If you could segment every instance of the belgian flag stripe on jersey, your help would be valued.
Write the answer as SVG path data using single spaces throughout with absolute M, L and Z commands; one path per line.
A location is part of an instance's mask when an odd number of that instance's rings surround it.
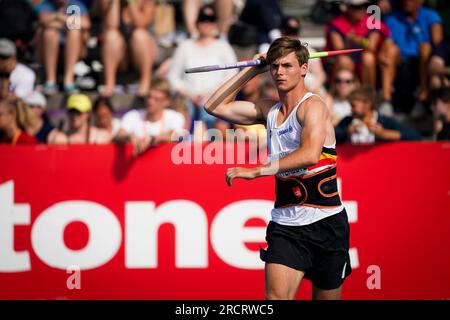
M 337 154 L 336 149 L 323 147 L 322 150 L 319 161 L 314 165 L 307 168 L 308 170 L 312 170 L 323 166 L 332 165 L 336 164 L 337 158 Z

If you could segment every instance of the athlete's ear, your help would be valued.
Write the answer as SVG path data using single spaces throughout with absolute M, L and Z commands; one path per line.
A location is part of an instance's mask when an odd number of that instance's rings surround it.
M 305 63 L 301 65 L 301 76 L 305 77 L 308 72 L 308 68 L 309 68 L 307 63 Z

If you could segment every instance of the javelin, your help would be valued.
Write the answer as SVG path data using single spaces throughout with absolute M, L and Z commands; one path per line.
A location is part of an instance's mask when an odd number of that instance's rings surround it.
M 214 71 L 229 69 L 238 68 L 242 68 L 246 67 L 257 66 L 263 63 L 264 59 L 257 59 L 253 60 L 248 60 L 230 64 L 216 65 L 204 66 L 185 69 L 185 73 L 196 73 Z M 309 56 L 309 59 L 312 59 L 332 56 L 336 55 L 362 51 L 364 49 L 347 49 L 345 50 L 327 51 L 311 53 Z

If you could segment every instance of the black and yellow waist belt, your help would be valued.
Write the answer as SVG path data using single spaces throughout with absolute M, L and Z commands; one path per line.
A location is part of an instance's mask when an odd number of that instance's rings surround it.
M 336 165 L 318 172 L 301 176 L 295 176 L 281 177 L 275 176 L 276 182 L 276 195 L 275 208 L 289 207 L 295 205 L 301 205 L 322 208 L 341 206 L 341 202 L 338 191 L 336 176 Z

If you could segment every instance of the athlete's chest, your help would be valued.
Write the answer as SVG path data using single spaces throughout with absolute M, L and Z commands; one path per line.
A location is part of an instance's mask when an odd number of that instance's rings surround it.
M 269 126 L 267 131 L 270 147 L 271 153 L 288 152 L 293 150 L 299 147 L 301 138 L 302 128 L 294 117 L 294 122 L 291 116 L 285 120 L 281 125 L 277 126 L 275 121 L 273 121 L 271 126 Z

